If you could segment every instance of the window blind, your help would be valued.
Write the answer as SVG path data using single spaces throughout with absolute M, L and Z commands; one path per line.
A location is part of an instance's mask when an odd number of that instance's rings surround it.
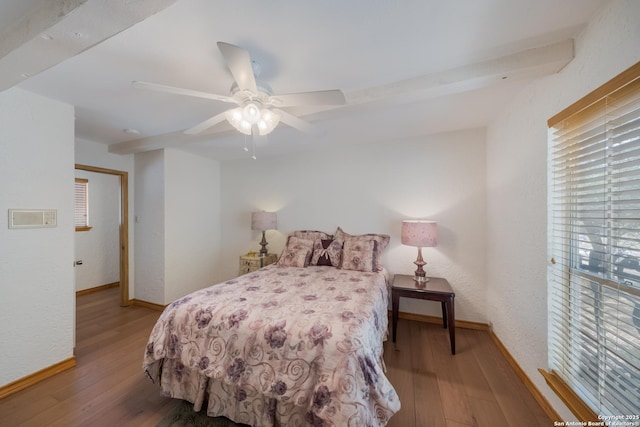
M 640 415 L 640 85 L 640 74 L 635 66 L 634 76 L 618 83 L 595 101 L 550 124 L 550 172 L 549 250 L 552 260 L 549 270 L 549 365 L 595 413 L 604 416 Z
M 88 180 L 83 178 L 75 178 L 75 225 L 76 229 L 84 229 L 89 226 L 88 207 Z

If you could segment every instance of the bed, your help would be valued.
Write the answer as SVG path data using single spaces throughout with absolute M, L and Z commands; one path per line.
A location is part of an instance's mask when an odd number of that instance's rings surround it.
M 143 370 L 159 385 L 164 395 L 193 402 L 195 412 L 205 407 L 209 416 L 224 416 L 236 422 L 256 426 L 384 426 L 400 408 L 398 396 L 386 376 L 381 345 L 387 336 L 388 316 L 388 277 L 380 262 L 380 253 L 388 241 L 380 243 L 362 236 L 379 239 L 378 235 L 350 236 L 339 231 L 328 239 L 290 236 L 279 261 L 257 271 L 192 293 L 167 306 L 151 332 L 144 355 Z

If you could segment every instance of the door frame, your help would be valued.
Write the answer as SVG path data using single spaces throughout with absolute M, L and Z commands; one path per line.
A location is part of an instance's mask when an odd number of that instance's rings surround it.
M 119 283 L 120 297 L 120 306 L 126 307 L 131 304 L 129 296 L 129 243 L 128 220 L 128 172 L 86 165 L 76 163 L 74 169 L 119 176 L 120 185 L 120 210 L 119 233 L 120 279 Z

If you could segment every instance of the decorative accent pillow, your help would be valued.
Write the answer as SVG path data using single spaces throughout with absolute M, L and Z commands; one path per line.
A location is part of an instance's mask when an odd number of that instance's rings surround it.
M 286 248 L 291 248 L 295 249 L 306 248 L 313 252 L 314 243 L 314 239 L 309 239 L 301 238 L 291 235 L 287 239 Z
M 339 267 L 342 259 L 342 244 L 337 241 L 329 239 L 316 239 L 314 242 L 313 254 L 311 260 L 310 265 L 327 266 Z
M 282 266 L 297 267 L 303 268 L 308 266 L 310 261 L 311 253 L 310 249 L 304 248 L 285 248 L 279 260 L 278 261 L 278 265 Z
M 290 233 L 290 235 L 298 238 L 302 238 L 302 239 L 315 241 L 317 239 L 333 239 L 333 236 L 327 233 L 321 231 L 311 230 L 297 230 Z
M 304 266 L 308 266 L 310 260 L 314 245 L 314 241 L 300 238 L 290 235 L 287 239 L 285 247 L 278 261 L 278 265 L 288 265 L 287 263 L 291 262 L 291 260 L 284 260 L 285 254 L 289 251 L 289 257 L 293 257 L 296 252 L 301 251 L 304 253 L 305 250 L 307 250 L 309 254 L 309 260 L 307 260 Z
M 387 246 L 390 239 L 390 235 L 378 234 L 373 234 L 353 235 L 345 233 L 339 226 L 334 235 L 334 240 L 338 241 L 344 244 L 349 240 L 362 241 L 375 241 L 376 245 L 374 250 L 373 261 L 373 271 L 382 271 L 383 267 L 381 259 L 382 252 Z
M 374 240 L 361 240 L 347 239 L 344 244 L 341 268 L 347 270 L 354 270 L 368 272 L 373 271 L 373 262 L 376 243 Z

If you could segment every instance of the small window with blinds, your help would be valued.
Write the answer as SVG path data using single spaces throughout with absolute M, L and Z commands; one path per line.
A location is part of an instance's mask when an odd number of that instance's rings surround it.
M 573 395 L 594 412 L 581 416 L 640 416 L 640 62 L 549 121 L 550 133 L 550 173 L 549 251 L 552 260 L 549 270 L 549 364 L 553 374 L 559 377 Z
M 88 190 L 88 180 L 83 178 L 75 178 L 75 227 L 76 231 L 87 231 L 91 229 L 89 225 L 89 203 L 88 199 L 89 195 Z

